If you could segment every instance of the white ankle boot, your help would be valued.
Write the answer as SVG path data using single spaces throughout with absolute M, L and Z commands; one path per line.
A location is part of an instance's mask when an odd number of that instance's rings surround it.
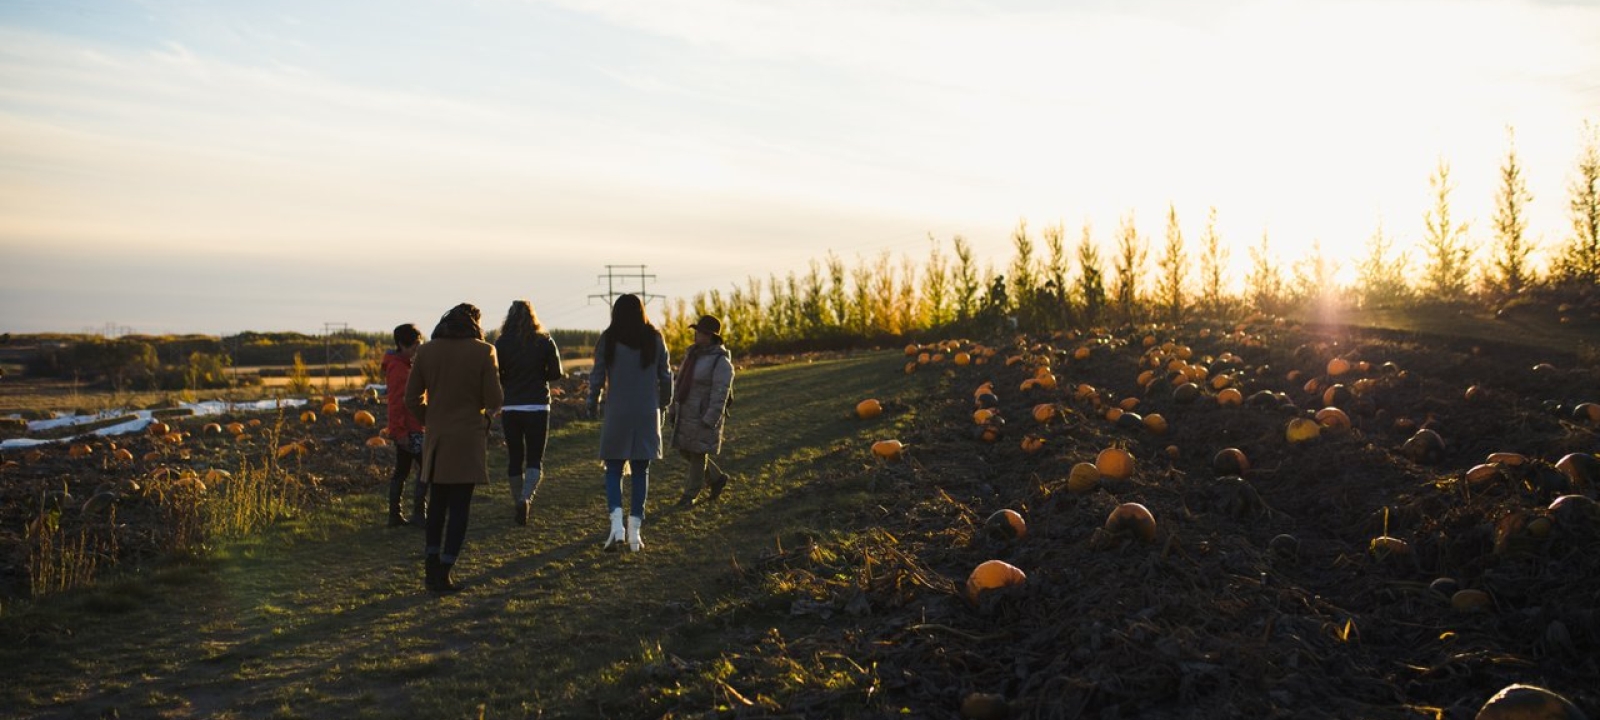
M 627 526 L 626 535 L 628 544 L 631 551 L 638 552 L 642 546 L 642 539 L 640 533 L 642 518 L 635 516 L 630 516 L 627 521 Z
M 623 510 L 620 508 L 611 509 L 610 516 L 611 527 L 610 533 L 603 547 L 604 550 L 609 551 L 618 549 L 618 545 L 624 541 L 625 537 L 625 533 L 623 523 Z

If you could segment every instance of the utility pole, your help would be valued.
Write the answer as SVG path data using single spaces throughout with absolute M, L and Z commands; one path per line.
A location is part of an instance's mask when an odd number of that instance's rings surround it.
M 339 322 L 325 322 L 323 340 L 325 360 L 324 367 L 324 394 L 331 394 L 331 368 L 336 360 L 342 365 L 347 359 L 344 355 L 344 348 L 334 346 L 333 339 L 335 334 L 347 334 L 349 330 L 347 323 Z
M 618 289 L 621 280 L 637 280 L 639 289 L 636 293 L 644 304 L 648 304 L 651 300 L 663 298 L 662 296 L 648 293 L 646 289 L 647 280 L 655 280 L 655 275 L 645 273 L 646 265 L 610 265 L 606 266 L 606 273 L 597 277 L 607 283 L 607 291 L 603 294 L 592 294 L 588 296 L 591 301 L 595 299 L 603 299 L 609 307 L 617 296 L 628 291 Z M 637 269 L 634 273 L 619 272 L 619 269 Z

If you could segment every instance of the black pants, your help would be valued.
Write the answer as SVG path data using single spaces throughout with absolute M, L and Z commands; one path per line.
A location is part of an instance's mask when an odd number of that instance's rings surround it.
M 454 563 L 463 546 L 467 529 L 474 484 L 443 484 L 435 482 L 430 484 L 430 495 L 425 532 L 426 553 L 439 552 L 442 562 Z
M 391 514 L 398 515 L 402 514 L 402 499 L 405 481 L 412 473 L 413 466 L 417 469 L 417 477 L 413 493 L 413 510 L 422 510 L 424 487 L 420 474 L 421 462 L 420 455 L 412 453 L 397 444 L 395 465 L 390 481 L 388 501 Z
M 550 413 L 546 411 L 508 411 L 501 414 L 501 418 L 508 454 L 508 465 L 507 476 L 522 478 L 524 468 L 542 469 L 542 461 L 546 450 Z

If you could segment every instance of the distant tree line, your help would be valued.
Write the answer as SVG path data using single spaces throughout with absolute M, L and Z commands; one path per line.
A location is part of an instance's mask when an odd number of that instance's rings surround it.
M 1397 249 L 1396 237 L 1380 223 L 1366 240 L 1351 285 L 1337 283 L 1338 266 L 1314 240 L 1308 255 L 1284 266 L 1265 232 L 1248 250 L 1240 291 L 1234 291 L 1227 248 L 1217 230 L 1217 209 L 1211 208 L 1197 242 L 1186 240 L 1176 208 L 1169 206 L 1152 268 L 1150 236 L 1137 227 L 1132 212 L 1121 218 L 1107 245 L 1100 245 L 1090 224 L 1082 225 L 1076 243 L 1068 242 L 1068 229 L 1058 223 L 1035 232 L 1023 221 L 1011 233 L 1013 257 L 1002 265 L 976 257 L 968 240 L 957 235 L 946 244 L 930 236 L 927 257 L 919 262 L 885 252 L 848 262 L 831 251 L 801 272 L 754 277 L 725 289 L 710 289 L 667 303 L 662 322 L 676 353 L 693 340 L 685 327 L 700 314 L 713 312 L 726 320 L 725 340 L 737 351 L 762 353 L 870 345 L 916 337 L 982 335 L 1012 330 L 1049 331 L 1114 323 L 1175 321 L 1189 315 L 1225 317 L 1257 313 L 1280 315 L 1328 307 L 1404 307 L 1418 304 L 1509 303 L 1532 291 L 1591 303 L 1600 302 L 1600 133 L 1586 121 L 1566 201 L 1571 230 L 1544 249 L 1550 261 L 1542 271 L 1530 262 L 1536 245 L 1526 226 L 1531 202 L 1512 130 L 1495 191 L 1494 211 L 1486 233 L 1474 234 L 1469 224 L 1452 215 L 1451 165 L 1442 158 L 1428 180 L 1433 203 L 1423 213 L 1416 258 Z
M 350 332 L 324 336 L 287 332 L 245 332 L 230 336 L 184 335 L 129 335 L 111 339 L 96 335 L 56 334 L 29 336 L 35 347 L 23 364 L 28 377 L 67 379 L 106 386 L 119 390 L 196 390 L 228 387 L 242 380 L 229 369 L 256 366 L 258 376 L 287 376 L 293 378 L 325 373 L 335 375 L 364 375 L 369 382 L 383 382 L 381 365 L 382 355 L 394 345 L 390 332 Z M 588 357 L 600 332 L 584 330 L 551 330 L 564 357 Z M 291 383 L 292 391 L 307 383 Z M 492 340 L 496 333 L 491 329 L 488 336 Z M 327 368 L 330 361 L 339 367 Z

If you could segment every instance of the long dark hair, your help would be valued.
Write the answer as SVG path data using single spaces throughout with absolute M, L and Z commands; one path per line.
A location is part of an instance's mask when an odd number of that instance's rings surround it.
M 500 329 L 500 336 L 514 340 L 525 342 L 532 341 L 537 337 L 544 334 L 544 328 L 540 322 L 529 301 L 522 299 L 512 301 L 510 306 Z
M 470 303 L 460 303 L 441 317 L 432 334 L 435 339 L 473 339 L 482 340 L 484 336 L 479 322 L 481 315 L 480 310 Z
M 620 343 L 640 352 L 640 368 L 646 368 L 655 362 L 656 339 L 660 336 L 659 332 L 651 323 L 646 315 L 644 306 L 638 295 L 624 294 L 616 298 L 612 307 L 610 324 L 602 334 L 601 340 L 605 348 L 605 359 L 608 369 L 614 364 L 616 343 Z

